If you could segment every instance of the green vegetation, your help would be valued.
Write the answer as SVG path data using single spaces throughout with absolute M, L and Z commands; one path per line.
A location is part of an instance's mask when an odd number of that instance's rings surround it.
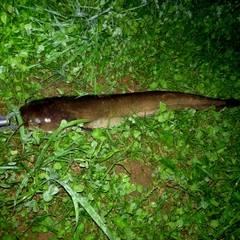
M 156 116 L 147 119 L 129 118 L 120 125 L 111 129 L 97 129 L 90 133 L 82 134 L 81 129 L 82 120 L 69 123 L 63 122 L 59 129 L 51 135 L 37 130 L 32 132 L 22 128 L 13 135 L 0 132 L 0 238 L 5 239 L 189 239 L 238 239 L 240 234 L 240 139 L 239 108 L 227 109 L 217 112 L 212 108 L 205 111 L 186 110 L 180 111 L 167 111 L 162 104 Z M 237 1 L 202 1 L 182 0 L 176 1 L 72 0 L 56 1 L 15 0 L 3 2 L 0 7 L 0 106 L 2 115 L 15 111 L 28 100 L 55 95 L 79 95 L 85 93 L 108 93 L 147 90 L 169 90 L 193 93 L 212 97 L 240 99 L 240 29 L 240 9 Z

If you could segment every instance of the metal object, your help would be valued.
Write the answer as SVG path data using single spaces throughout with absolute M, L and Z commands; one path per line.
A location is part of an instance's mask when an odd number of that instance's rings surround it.
M 8 119 L 1 117 L 0 118 L 0 127 L 3 127 L 11 125 L 10 124 L 10 123 L 9 119 Z
M 2 127 L 11 126 L 11 124 L 10 119 L 16 114 L 13 113 L 11 113 L 6 116 L 4 116 L 0 115 L 0 129 Z

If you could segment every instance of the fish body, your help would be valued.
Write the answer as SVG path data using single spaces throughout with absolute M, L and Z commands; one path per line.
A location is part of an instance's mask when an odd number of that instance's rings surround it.
M 214 105 L 218 111 L 219 110 L 225 107 L 234 107 L 240 105 L 240 101 L 233 99 L 225 100 L 205 97 L 197 95 L 178 92 L 152 91 L 148 92 L 139 92 L 122 94 L 102 95 L 87 95 L 79 97 L 55 97 L 35 100 L 25 105 L 20 108 L 20 114 L 26 127 L 31 130 L 35 129 L 37 127 L 47 132 L 51 132 L 57 129 L 63 119 L 70 121 L 80 119 L 87 119 L 90 121 L 84 124 L 84 128 L 105 128 L 110 126 L 114 126 L 120 123 L 125 117 L 135 115 L 140 117 L 151 116 L 155 114 L 158 111 L 160 102 L 165 103 L 168 109 L 176 109 L 193 108 L 197 110 L 204 109 Z

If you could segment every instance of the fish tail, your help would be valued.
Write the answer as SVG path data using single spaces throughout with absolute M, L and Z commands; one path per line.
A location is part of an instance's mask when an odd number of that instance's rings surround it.
M 235 99 L 233 98 L 229 99 L 227 99 L 225 100 L 226 104 L 226 107 L 231 108 L 240 106 L 240 100 Z

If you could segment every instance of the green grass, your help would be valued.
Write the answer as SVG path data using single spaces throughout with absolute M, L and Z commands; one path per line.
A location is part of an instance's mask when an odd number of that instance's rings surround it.
M 239 108 L 227 109 L 217 112 L 212 108 L 206 111 L 185 110 L 181 111 L 166 111 L 162 105 L 157 115 L 148 119 L 129 118 L 120 125 L 111 129 L 98 129 L 86 134 L 81 133 L 81 120 L 69 123 L 64 122 L 56 132 L 49 134 L 36 130 L 32 132 L 22 128 L 14 135 L 0 132 L 0 239 L 183 239 L 238 239 L 240 232 L 240 191 L 239 187 L 240 167 L 239 162 L 240 144 L 239 135 L 240 131 Z M 169 90 L 193 93 L 212 97 L 240 99 L 239 7 L 234 3 L 183 0 L 179 1 L 114 1 L 40 1 L 19 0 L 15 1 L 3 1 L 0 7 L 0 101 L 1 115 L 18 110 L 27 100 L 56 95 L 76 95 L 84 93 L 108 93 L 147 90 Z

